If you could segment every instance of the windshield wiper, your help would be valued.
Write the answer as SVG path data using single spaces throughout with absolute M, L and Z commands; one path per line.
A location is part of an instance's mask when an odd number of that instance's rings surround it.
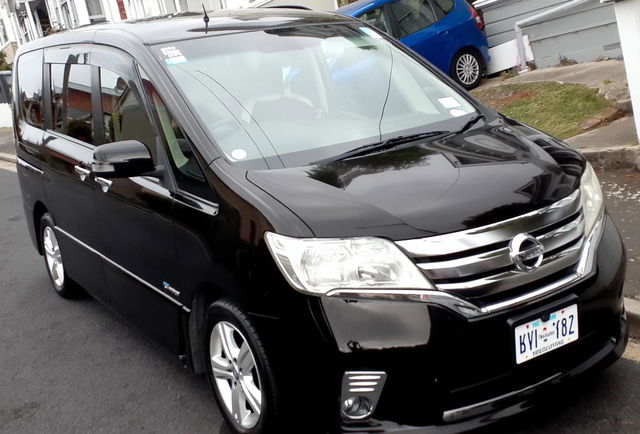
M 348 159 L 391 149 L 395 147 L 422 139 L 451 135 L 460 134 L 468 130 L 485 116 L 480 113 L 469 119 L 458 131 L 445 131 L 439 130 L 403 136 L 398 136 L 383 141 L 365 145 L 358 147 L 332 157 L 327 158 L 311 164 L 317 164 Z
M 430 131 L 430 132 L 394 137 L 383 141 L 365 145 L 364 145 L 315 163 L 320 163 L 332 161 L 338 161 L 369 154 L 381 151 L 388 150 L 403 144 L 413 142 L 422 139 L 451 134 L 451 131 Z
M 480 120 L 484 118 L 483 114 L 480 113 L 471 118 L 464 124 L 462 128 L 455 132 L 455 134 L 460 134 L 468 130 Z

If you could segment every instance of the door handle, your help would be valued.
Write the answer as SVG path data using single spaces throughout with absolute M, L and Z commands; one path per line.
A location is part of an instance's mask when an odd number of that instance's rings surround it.
M 85 181 L 85 179 L 90 175 L 91 171 L 80 166 L 76 165 L 75 167 L 74 165 L 74 170 L 79 176 L 81 181 Z
M 104 193 L 108 192 L 108 191 L 112 184 L 112 181 L 101 177 L 95 177 L 95 181 L 100 185 L 103 192 Z

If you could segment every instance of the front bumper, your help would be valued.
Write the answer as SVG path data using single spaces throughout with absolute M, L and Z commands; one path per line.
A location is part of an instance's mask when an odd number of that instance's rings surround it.
M 420 426 L 403 425 L 393 421 L 372 419 L 365 423 L 343 424 L 340 430 L 345 433 L 382 432 L 425 433 L 454 433 L 465 432 L 487 426 L 523 412 L 545 401 L 554 388 L 568 383 L 579 376 L 606 368 L 619 359 L 624 352 L 627 344 L 629 332 L 625 313 L 620 316 L 620 328 L 618 340 L 612 339 L 604 344 L 601 349 L 578 365 L 567 371 L 554 374 L 548 378 L 519 390 L 513 391 L 497 397 L 456 409 L 448 410 L 443 413 L 443 421 L 450 418 L 461 418 L 457 422 Z
M 587 278 L 563 288 L 541 300 L 484 317 L 469 319 L 441 306 L 407 302 L 382 301 L 346 302 L 347 309 L 336 313 L 330 305 L 323 304 L 328 324 L 340 350 L 333 365 L 336 384 L 342 372 L 349 370 L 378 370 L 387 372 L 387 381 L 374 416 L 366 422 L 341 424 L 344 432 L 416 431 L 423 432 L 460 432 L 488 424 L 528 409 L 547 394 L 548 389 L 589 370 L 604 367 L 618 359 L 624 351 L 628 336 L 622 293 L 626 260 L 623 245 L 611 219 L 605 214 L 600 242 L 594 252 L 594 272 Z M 580 340 L 520 365 L 514 363 L 512 332 L 507 320 L 538 309 L 549 309 L 569 296 L 576 297 L 580 313 Z M 368 306 L 363 312 L 357 305 Z M 349 304 L 353 309 L 349 315 Z

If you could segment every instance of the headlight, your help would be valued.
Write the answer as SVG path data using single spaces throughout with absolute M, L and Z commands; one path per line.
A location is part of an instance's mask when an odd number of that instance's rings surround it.
M 585 236 L 588 236 L 591 232 L 596 222 L 600 218 L 603 208 L 603 194 L 597 177 L 591 165 L 587 162 L 584 172 L 582 176 L 580 185 L 582 206 L 584 215 L 585 227 Z
M 281 271 L 293 287 L 304 292 L 321 295 L 335 289 L 434 289 L 434 287 L 408 257 L 393 243 L 385 239 L 369 237 L 338 239 L 298 239 L 267 232 L 265 238 L 270 251 Z

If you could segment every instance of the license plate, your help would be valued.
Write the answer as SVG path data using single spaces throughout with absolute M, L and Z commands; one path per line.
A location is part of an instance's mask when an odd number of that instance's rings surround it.
M 572 342 L 577 340 L 579 335 L 578 328 L 578 309 L 576 303 L 558 310 L 550 314 L 548 320 L 544 321 L 540 318 L 521 324 L 515 328 L 515 345 L 516 363 L 520 364 L 557 349 Z

